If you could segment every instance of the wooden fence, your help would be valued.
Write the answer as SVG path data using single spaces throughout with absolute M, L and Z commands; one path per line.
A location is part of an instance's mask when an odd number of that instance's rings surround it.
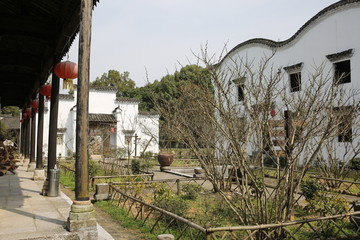
M 309 239 L 320 239 L 329 234 L 333 236 L 339 237 L 339 239 L 358 239 L 360 236 L 360 211 L 354 211 L 352 207 L 347 214 L 305 219 L 295 221 L 273 224 L 268 224 L 249 226 L 234 226 L 228 227 L 206 228 L 179 216 L 160 208 L 145 202 L 141 199 L 136 197 L 137 194 L 131 194 L 127 193 L 128 189 L 121 188 L 121 186 L 128 186 L 131 184 L 150 184 L 162 182 L 179 185 L 180 179 L 172 179 L 167 182 L 167 180 L 137 183 L 110 183 L 111 201 L 117 206 L 127 210 L 128 214 L 132 215 L 136 219 L 141 219 L 144 224 L 150 224 L 151 232 L 171 233 L 175 235 L 176 239 L 195 239 L 218 240 L 232 239 L 251 240 L 259 240 L 288 239 L 296 240 Z M 344 226 L 350 227 L 354 228 L 352 232 L 344 230 Z M 182 181 L 191 181 L 191 179 L 182 179 Z M 199 180 L 194 182 L 200 184 Z M 200 181 L 207 181 L 202 178 Z M 357 218 L 356 222 L 353 218 Z

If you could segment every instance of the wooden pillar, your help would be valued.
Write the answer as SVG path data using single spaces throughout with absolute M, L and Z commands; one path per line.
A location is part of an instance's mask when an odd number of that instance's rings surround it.
M 30 163 L 35 163 L 35 143 L 36 137 L 35 139 L 36 129 L 36 109 L 32 108 L 31 115 L 31 121 L 30 138 Z
M 58 112 L 59 90 L 59 86 L 60 82 L 58 77 L 54 74 L 52 74 L 52 83 L 51 96 L 50 109 L 49 130 L 48 149 L 48 153 L 47 178 L 49 178 L 50 170 L 50 169 L 54 169 L 55 165 L 56 165 L 56 161 L 57 133 L 57 124 Z
M 26 121 L 25 126 L 26 124 L 25 133 L 25 145 L 24 143 L 25 147 L 25 158 L 29 158 L 30 154 L 29 156 L 30 150 L 29 152 L 30 146 L 30 121 L 29 117 Z
M 44 95 L 43 97 L 40 93 L 39 95 L 39 105 L 38 120 L 37 139 L 37 146 L 36 165 L 36 169 L 43 169 L 43 160 L 42 156 L 43 146 L 43 126 L 44 120 L 43 122 L 44 112 Z
M 91 28 L 91 20 L 93 1 L 91 0 L 81 0 L 79 43 L 79 69 L 77 90 L 77 108 L 76 131 L 76 153 L 75 176 L 75 200 L 72 205 L 67 224 L 68 230 L 86 232 L 88 239 L 98 239 L 97 226 L 94 209 L 89 199 L 89 175 L 88 168 L 89 164 L 88 153 L 88 116 L 89 94 L 89 76 L 90 54 Z
M 31 109 L 31 120 L 29 119 L 30 136 L 29 140 L 30 139 L 29 145 L 30 145 L 29 149 L 30 153 L 30 159 L 27 171 L 29 171 L 33 172 L 35 169 L 35 142 L 36 124 L 36 109 L 32 108 Z
M 22 118 L 20 133 L 20 142 L 19 140 L 20 147 L 19 145 L 20 153 L 23 157 L 24 155 L 24 124 L 25 126 L 24 121 Z
M 88 168 L 89 164 L 88 151 L 88 116 L 89 94 L 89 79 L 90 57 L 91 31 L 92 0 L 81 0 L 81 8 L 79 36 L 79 51 L 78 62 L 79 68 L 77 90 L 77 108 L 76 131 L 76 155 L 75 178 L 75 201 L 89 201 L 89 192 L 88 188 L 89 182 L 89 173 Z

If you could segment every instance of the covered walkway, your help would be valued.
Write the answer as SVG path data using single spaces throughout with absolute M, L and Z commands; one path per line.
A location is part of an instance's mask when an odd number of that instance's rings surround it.
M 16 170 L 16 175 L 8 173 L 0 178 L 0 240 L 31 239 L 79 239 L 79 236 L 75 233 L 68 232 L 65 228 L 70 209 L 72 202 L 66 195 L 62 193 L 57 197 L 47 197 L 40 195 L 43 185 L 43 181 L 33 181 L 33 172 L 27 172 L 27 162 L 26 162 Z M 98 239 L 105 240 L 111 240 L 113 239 L 101 226 L 97 225 L 98 235 Z

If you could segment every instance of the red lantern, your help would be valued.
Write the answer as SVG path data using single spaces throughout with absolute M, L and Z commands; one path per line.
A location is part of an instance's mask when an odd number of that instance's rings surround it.
M 28 117 L 27 113 L 23 113 L 22 116 L 22 120 L 26 120 L 27 116 Z
M 274 110 L 273 108 L 270 112 L 271 117 L 274 117 L 276 114 L 275 108 Z
M 31 118 L 32 109 L 30 108 L 26 108 L 25 112 L 29 118 L 30 116 Z
M 114 133 L 115 131 L 116 130 L 112 127 L 109 129 L 111 133 Z
M 69 79 L 73 79 L 77 78 L 78 74 L 78 67 L 76 63 L 69 61 L 67 61 L 63 62 L 57 63 L 54 69 L 54 73 L 60 78 Z
M 59 78 L 63 78 L 63 88 L 66 89 L 72 89 L 73 87 L 73 83 L 72 79 L 73 79 L 77 78 L 78 74 L 78 67 L 76 63 L 69 61 L 64 61 L 66 62 L 61 62 L 57 64 L 54 68 L 54 72 Z
M 30 106 L 35 109 L 38 109 L 39 105 L 39 99 L 35 99 L 31 101 Z
M 47 85 L 43 85 L 40 89 L 39 91 L 41 95 L 45 96 L 47 100 L 49 100 L 51 95 L 51 85 L 49 84 L 45 84 Z

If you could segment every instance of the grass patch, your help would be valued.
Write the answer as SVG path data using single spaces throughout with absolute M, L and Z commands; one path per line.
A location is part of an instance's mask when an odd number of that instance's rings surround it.
M 141 234 L 141 237 L 151 240 L 155 240 L 157 239 L 155 234 L 150 233 L 151 228 L 143 224 L 142 220 L 137 220 L 127 214 L 127 213 L 128 212 L 123 209 L 113 205 L 111 202 L 107 201 L 99 201 L 95 203 L 95 206 L 98 207 L 108 214 L 115 220 L 119 222 L 124 227 L 129 229 L 133 229 L 140 230 Z
M 75 182 L 74 175 L 72 174 L 68 174 L 64 172 L 60 172 L 60 178 L 59 180 L 61 184 L 65 186 L 70 188 L 70 189 L 74 191 L 75 189 Z

